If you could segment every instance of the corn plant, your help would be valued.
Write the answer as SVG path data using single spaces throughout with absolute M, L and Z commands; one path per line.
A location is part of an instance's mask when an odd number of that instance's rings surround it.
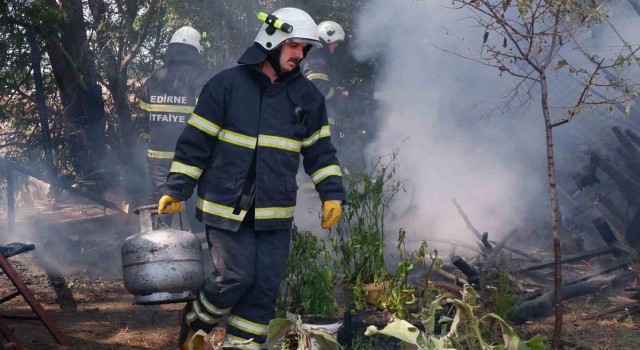
M 454 299 L 445 294 L 439 296 L 424 310 L 422 322 L 425 328 L 424 333 L 407 321 L 394 317 L 382 330 L 372 325 L 367 328 L 365 335 L 369 336 L 380 334 L 397 338 L 402 342 L 401 346 L 402 350 L 545 350 L 545 338 L 540 335 L 535 336 L 527 341 L 523 341 L 509 324 L 497 315 L 492 313 L 479 317 L 475 313 L 479 307 L 476 303 L 478 296 L 475 290 L 469 286 L 464 287 L 462 299 Z M 502 342 L 496 344 L 490 342 L 485 339 L 481 330 L 482 324 L 489 322 L 497 322 L 501 325 Z M 453 319 L 444 316 L 437 317 L 442 308 L 442 304 L 453 304 L 456 308 L 456 313 Z M 444 323 L 449 324 L 449 330 L 446 334 L 439 336 L 435 334 L 436 323 Z

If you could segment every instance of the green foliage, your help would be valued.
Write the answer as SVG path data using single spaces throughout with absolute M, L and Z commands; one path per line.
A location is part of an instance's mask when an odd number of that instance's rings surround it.
M 508 319 L 515 310 L 515 308 L 520 301 L 518 297 L 518 288 L 514 281 L 511 280 L 507 269 L 503 268 L 500 272 L 496 287 L 488 290 L 489 301 L 492 309 L 497 315 L 504 319 Z
M 304 316 L 309 315 L 326 319 L 338 319 L 339 309 L 334 294 L 336 280 L 329 266 L 331 258 L 324 242 L 316 237 L 310 232 L 305 230 L 301 231 L 294 225 L 292 232 L 291 250 L 285 268 L 285 278 L 283 282 L 285 293 L 284 297 L 288 299 L 288 311 Z
M 343 207 L 343 214 L 336 229 L 337 233 L 332 239 L 333 247 L 340 257 L 340 266 L 345 275 L 345 282 L 352 282 L 359 279 L 365 283 L 380 282 L 386 275 L 386 268 L 384 258 L 384 226 L 385 212 L 394 196 L 403 189 L 401 181 L 395 179 L 396 165 L 396 154 L 394 153 L 390 158 L 380 157 L 370 170 L 366 169 L 345 178 L 346 182 L 348 203 Z
M 401 319 L 392 318 L 385 328 L 379 330 L 374 326 L 369 326 L 365 334 L 369 336 L 379 334 L 394 337 L 402 341 L 402 349 L 431 350 L 545 350 L 544 337 L 539 335 L 524 342 L 509 324 L 496 314 L 488 314 L 479 318 L 475 313 L 478 308 L 476 301 L 478 297 L 474 289 L 468 285 L 464 289 L 462 299 L 454 299 L 445 294 L 440 296 L 425 310 L 423 322 L 425 326 L 425 332 L 420 331 L 410 323 Z M 502 336 L 502 343 L 493 344 L 486 340 L 481 331 L 481 325 L 488 322 L 499 322 Z M 442 309 L 442 304 L 453 304 L 456 308 L 456 314 L 453 319 L 442 317 L 438 319 L 437 313 Z M 450 324 L 449 332 L 441 336 L 435 335 L 435 326 L 437 318 L 439 323 Z

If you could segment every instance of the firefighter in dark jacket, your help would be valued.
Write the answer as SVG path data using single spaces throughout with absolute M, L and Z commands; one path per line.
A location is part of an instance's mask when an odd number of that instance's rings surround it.
M 147 158 L 150 179 L 153 188 L 152 199 L 156 203 L 162 195 L 164 186 L 174 155 L 175 145 L 187 122 L 193 110 L 198 96 L 203 86 L 209 78 L 202 64 L 200 55 L 203 49 L 200 40 L 200 33 L 192 27 L 186 26 L 177 30 L 171 38 L 166 54 L 165 65 L 158 68 L 147 78 L 143 87 L 140 102 L 141 109 L 145 111 L 148 119 L 148 133 L 149 137 Z M 204 231 L 204 226 L 195 220 L 184 218 L 181 222 L 186 225 L 189 221 L 192 231 Z M 195 200 L 191 200 L 187 205 L 186 215 L 190 218 L 195 217 Z
M 340 99 L 346 96 L 349 92 L 338 86 L 338 78 L 336 73 L 333 68 L 332 60 L 332 56 L 340 43 L 344 42 L 345 37 L 345 33 L 343 29 L 338 23 L 331 21 L 324 21 L 318 24 L 319 37 L 323 47 L 317 50 L 312 50 L 301 64 L 301 69 L 304 76 L 315 84 L 325 97 L 328 106 L 329 122 L 333 125 L 337 124 L 334 104 L 335 100 Z
M 217 74 L 203 88 L 194 111 L 177 143 L 165 193 L 159 202 L 159 213 L 174 213 L 182 209 L 181 201 L 190 197 L 197 182 L 197 217 L 206 224 L 208 241 L 214 264 L 214 272 L 206 278 L 195 300 L 187 304 L 181 315 L 180 347 L 185 350 L 190 337 L 198 330 L 211 331 L 222 317 L 227 317 L 227 341 L 251 342 L 241 348 L 261 349 L 266 339 L 267 325 L 274 315 L 276 300 L 288 252 L 297 191 L 296 176 L 301 154 L 305 171 L 310 175 L 322 201 L 322 228 L 329 228 L 339 219 L 346 196 L 335 149 L 331 142 L 324 98 L 315 86 L 300 73 L 299 63 L 313 46 L 320 46 L 316 24 L 306 12 L 293 8 L 283 8 L 261 19 L 265 21 L 253 43 L 238 60 L 239 65 Z M 196 349 L 203 349 L 202 337 L 194 339 Z

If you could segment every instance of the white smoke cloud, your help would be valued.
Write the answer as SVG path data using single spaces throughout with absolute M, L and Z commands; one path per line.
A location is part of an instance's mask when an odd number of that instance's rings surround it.
M 502 101 L 494 98 L 514 85 L 514 77 L 500 76 L 498 71 L 443 51 L 439 47 L 468 56 L 468 47 L 480 51 L 484 31 L 465 19 L 467 12 L 449 9 L 451 1 L 401 1 L 373 0 L 359 13 L 355 30 L 353 55 L 361 61 L 381 56 L 376 93 L 383 105 L 381 129 L 375 143 L 367 152 L 374 158 L 402 145 L 400 156 L 400 177 L 411 180 L 409 188 L 413 193 L 413 213 L 392 224 L 396 227 L 405 227 L 411 239 L 422 239 L 436 236 L 467 241 L 473 238 L 450 200 L 456 198 L 478 230 L 490 232 L 490 237 L 497 238 L 522 222 L 536 221 L 536 227 L 544 228 L 549 220 L 545 138 L 543 121 L 536 92 L 528 109 L 494 113 L 492 118 L 480 118 Z M 556 142 L 558 157 L 568 163 L 557 163 L 560 177 L 576 170 L 567 159 L 576 157 L 577 149 L 568 148 L 579 139 L 559 133 Z M 601 26 L 584 35 L 590 48 L 622 44 Z M 617 22 L 617 17 L 610 18 L 624 28 L 637 28 L 640 17 L 615 6 L 610 16 L 626 15 L 625 21 Z M 564 51 L 565 57 L 580 57 L 568 47 Z M 628 39 L 637 45 L 640 41 L 635 34 Z M 562 132 L 569 132 L 573 126 L 567 124 Z M 552 93 L 563 92 L 559 84 Z M 476 105 L 485 100 L 491 101 L 488 105 Z M 591 129 L 599 128 L 590 120 Z

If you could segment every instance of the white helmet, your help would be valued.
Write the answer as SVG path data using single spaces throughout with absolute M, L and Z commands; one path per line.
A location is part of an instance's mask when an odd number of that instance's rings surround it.
M 291 40 L 300 41 L 317 47 L 321 46 L 318 34 L 318 28 L 315 22 L 309 14 L 302 10 L 295 8 L 286 7 L 275 11 L 270 15 L 277 17 L 277 19 L 293 27 L 289 32 L 274 28 L 271 24 L 264 23 L 260 29 L 254 41 L 267 50 L 272 50 L 278 47 L 287 40 Z
M 176 31 L 171 38 L 170 43 L 179 43 L 189 45 L 195 47 L 199 53 L 202 53 L 203 47 L 200 42 L 201 38 L 201 34 L 195 29 L 189 26 L 184 26 Z
M 319 37 L 327 44 L 338 41 L 344 41 L 345 37 L 345 32 L 341 26 L 337 23 L 332 21 L 322 21 L 318 26 Z

